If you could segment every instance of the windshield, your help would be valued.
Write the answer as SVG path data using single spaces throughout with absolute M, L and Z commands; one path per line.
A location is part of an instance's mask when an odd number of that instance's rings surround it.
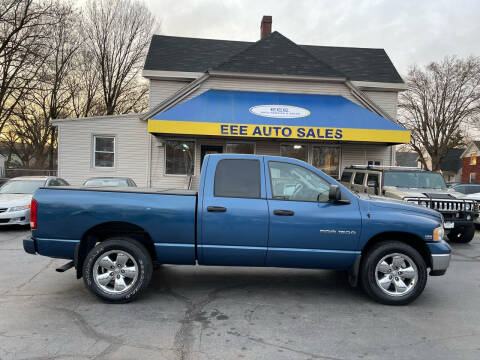
M 32 194 L 40 187 L 45 186 L 45 180 L 10 180 L 3 185 L 0 189 L 0 194 Z
M 91 187 L 98 187 L 96 186 L 103 187 L 101 186 L 110 187 L 115 187 L 128 186 L 127 180 L 125 179 L 89 179 L 91 180 L 87 180 L 84 184 L 84 186 Z
M 385 171 L 383 178 L 384 186 L 389 186 L 409 188 L 427 188 L 440 189 L 444 190 L 447 188 L 444 180 L 441 174 L 432 172 L 409 171 Z

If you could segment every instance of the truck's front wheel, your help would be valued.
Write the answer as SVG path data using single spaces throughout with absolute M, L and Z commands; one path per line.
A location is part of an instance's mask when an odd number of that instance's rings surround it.
M 132 239 L 119 237 L 109 239 L 102 242 L 93 248 L 86 257 L 83 267 L 83 278 L 86 285 L 95 295 L 106 301 L 116 303 L 123 303 L 131 301 L 143 292 L 150 282 L 153 267 L 151 258 L 148 252 L 143 245 Z
M 447 235 L 448 239 L 452 242 L 461 243 L 466 243 L 470 242 L 473 238 L 475 234 L 475 225 L 473 222 L 470 224 L 464 225 L 453 228 Z
M 412 247 L 404 243 L 396 241 L 385 241 L 377 244 L 366 252 L 362 261 L 361 274 L 362 285 L 368 295 L 378 302 L 390 305 L 404 305 L 409 303 L 416 299 L 423 292 L 427 279 L 427 270 L 425 262 L 419 252 Z

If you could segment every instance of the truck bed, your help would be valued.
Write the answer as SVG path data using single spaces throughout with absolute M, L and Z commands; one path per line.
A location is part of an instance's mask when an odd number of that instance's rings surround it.
M 132 193 L 155 194 L 177 195 L 188 196 L 193 196 L 197 195 L 197 191 L 184 189 L 166 188 L 137 187 L 94 187 L 72 186 L 58 186 L 53 189 L 60 190 L 69 190 L 90 191 L 111 192 Z M 47 188 L 52 190 L 52 187 Z M 45 187 L 40 189 L 46 189 Z

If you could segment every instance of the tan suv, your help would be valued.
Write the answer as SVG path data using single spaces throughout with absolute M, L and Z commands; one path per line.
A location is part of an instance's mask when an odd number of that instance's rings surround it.
M 378 166 L 368 166 L 358 165 L 345 168 L 341 176 L 340 182 L 345 186 L 355 192 L 384 196 L 431 208 L 441 213 L 444 218 L 444 226 L 451 241 L 462 242 L 468 242 L 472 240 L 475 232 L 474 220 L 478 215 L 478 202 L 470 199 L 466 199 L 463 194 L 447 188 L 446 184 L 441 174 L 435 172 L 425 171 L 418 168 Z

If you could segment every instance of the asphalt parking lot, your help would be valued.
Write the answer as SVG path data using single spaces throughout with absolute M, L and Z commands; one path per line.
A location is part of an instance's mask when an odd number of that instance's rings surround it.
M 155 272 L 149 290 L 137 302 L 121 305 L 111 305 L 101 302 L 87 291 L 82 281 L 76 281 L 74 271 L 59 274 L 53 270 L 66 261 L 30 255 L 23 252 L 22 239 L 30 233 L 24 228 L 0 229 L 0 359 L 245 359 L 376 359 L 391 358 L 414 359 L 480 359 L 480 233 L 469 245 L 454 245 L 454 254 L 450 269 L 444 277 L 430 277 L 423 295 L 414 303 L 405 307 L 391 307 L 374 303 L 359 290 L 350 288 L 343 274 L 328 271 L 284 269 L 166 266 Z

